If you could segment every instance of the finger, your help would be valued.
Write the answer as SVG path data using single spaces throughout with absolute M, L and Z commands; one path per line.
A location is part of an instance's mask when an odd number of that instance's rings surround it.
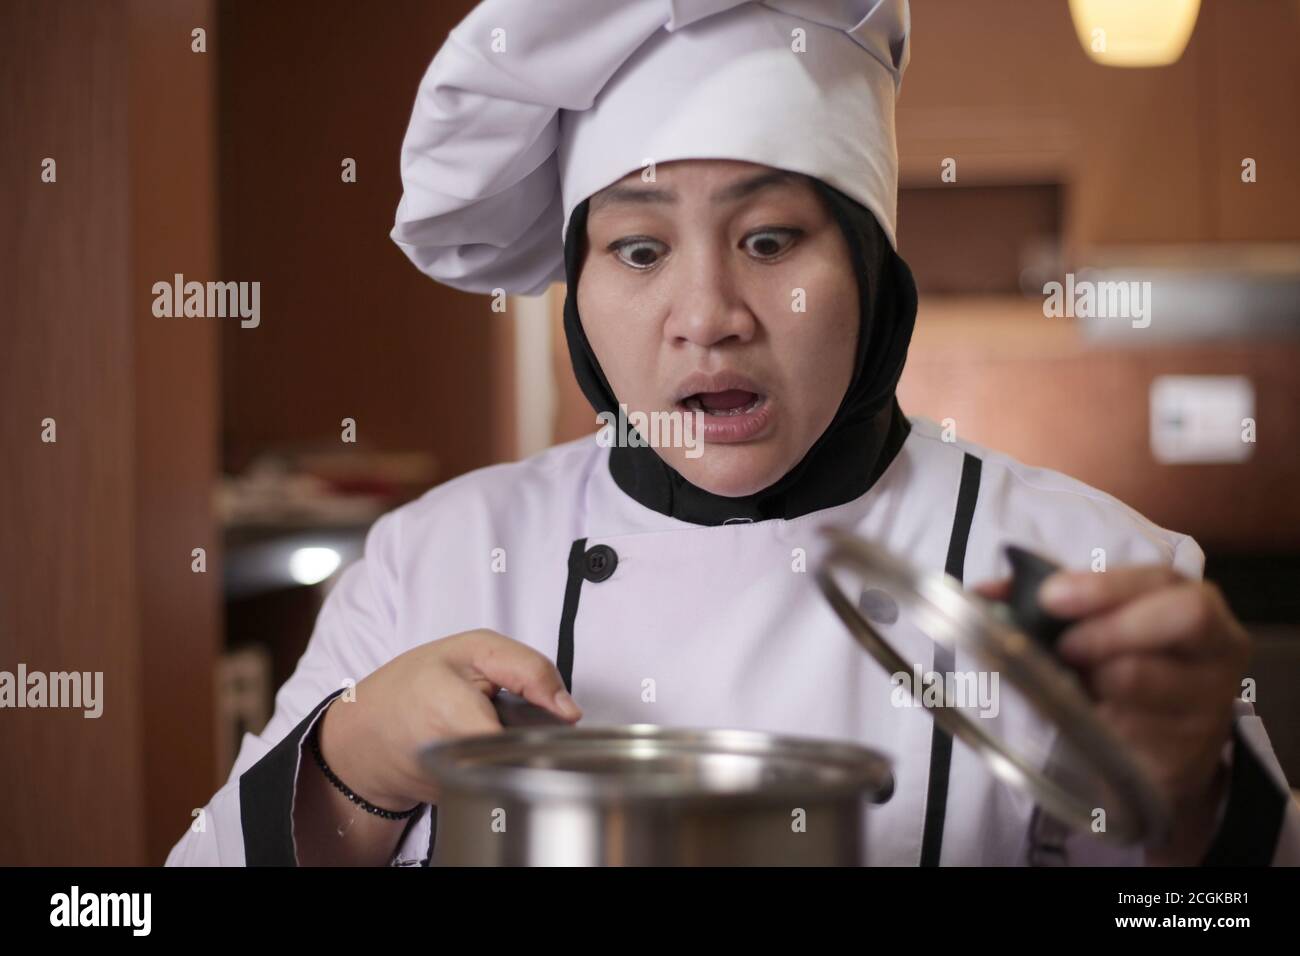
M 1048 577 L 1040 587 L 1037 597 L 1043 609 L 1059 617 L 1072 618 L 1091 616 L 1113 609 L 1144 594 L 1186 580 L 1168 565 L 1134 565 L 1103 572 L 1081 571 L 1059 571 Z
M 1206 700 L 1231 695 L 1231 690 L 1225 692 L 1221 676 L 1218 671 L 1203 664 L 1183 661 L 1166 654 L 1138 653 L 1121 655 L 1104 661 L 1084 674 L 1084 682 L 1094 697 L 1138 712 L 1170 715 L 1183 714 L 1202 709 Z
M 573 722 L 581 718 L 582 712 L 565 687 L 562 677 L 552 661 L 533 648 L 494 632 L 484 630 L 467 635 L 457 658 L 470 672 L 511 691 L 567 721 Z
M 1220 649 L 1219 633 L 1227 626 L 1213 591 L 1194 581 L 1163 588 L 1133 600 L 1117 609 L 1074 625 L 1065 631 L 1057 645 L 1057 651 L 1067 662 L 1079 666 L 1088 666 L 1115 655 L 1145 651 L 1169 651 L 1191 656 L 1212 654 Z
M 440 736 L 468 736 L 501 732 L 503 728 L 498 716 L 489 698 L 481 689 L 466 681 L 456 674 L 451 674 L 441 684 L 436 692 L 435 711 L 443 725 L 440 729 Z
M 973 586 L 972 590 L 983 597 L 996 601 L 1006 600 L 1010 597 L 1011 589 L 1011 579 L 1007 577 L 988 581 Z

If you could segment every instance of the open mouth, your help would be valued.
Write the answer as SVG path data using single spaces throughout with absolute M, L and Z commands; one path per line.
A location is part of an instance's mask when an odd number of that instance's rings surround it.
M 765 402 L 767 396 L 744 389 L 728 389 L 723 391 L 707 392 L 698 392 L 686 397 L 681 403 L 687 409 L 693 411 L 701 411 L 710 416 L 725 417 L 740 416 L 756 410 Z
M 696 372 L 683 380 L 676 394 L 675 405 L 692 416 L 697 416 L 702 438 L 706 444 L 732 444 L 756 441 L 773 430 L 780 400 L 761 390 L 760 381 L 735 370 L 721 370 L 711 373 Z

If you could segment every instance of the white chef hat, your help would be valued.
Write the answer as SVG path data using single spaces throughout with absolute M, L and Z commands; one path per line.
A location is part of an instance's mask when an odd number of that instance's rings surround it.
M 468 291 L 536 294 L 564 278 L 563 235 L 573 208 L 585 198 L 647 164 L 696 158 L 744 160 L 818 177 L 869 208 L 895 248 L 897 173 L 894 103 L 909 56 L 908 0 L 483 0 L 449 35 L 422 79 L 400 157 L 404 191 L 390 236 L 422 271 L 448 286 Z

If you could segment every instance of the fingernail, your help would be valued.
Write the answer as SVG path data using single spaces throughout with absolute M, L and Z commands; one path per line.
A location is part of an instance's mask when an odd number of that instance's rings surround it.
M 557 708 L 563 713 L 570 716 L 577 717 L 581 715 L 581 710 L 571 696 L 566 690 L 560 689 L 554 696 L 554 701 Z
M 1041 587 L 1039 593 L 1039 601 L 1045 605 L 1068 605 L 1076 599 L 1079 593 L 1079 589 L 1071 578 L 1058 574 L 1048 577 Z

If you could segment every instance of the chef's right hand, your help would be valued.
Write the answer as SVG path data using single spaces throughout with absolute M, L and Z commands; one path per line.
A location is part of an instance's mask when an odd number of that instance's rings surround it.
M 490 698 L 504 687 L 572 724 L 583 716 L 552 661 L 534 649 L 486 628 L 463 632 L 413 648 L 380 667 L 355 686 L 355 700 L 335 699 L 326 711 L 320 729 L 320 746 L 324 759 L 342 781 L 369 802 L 391 810 L 403 810 L 417 803 L 437 803 L 437 787 L 418 762 L 421 750 L 436 740 L 497 732 L 502 728 Z

